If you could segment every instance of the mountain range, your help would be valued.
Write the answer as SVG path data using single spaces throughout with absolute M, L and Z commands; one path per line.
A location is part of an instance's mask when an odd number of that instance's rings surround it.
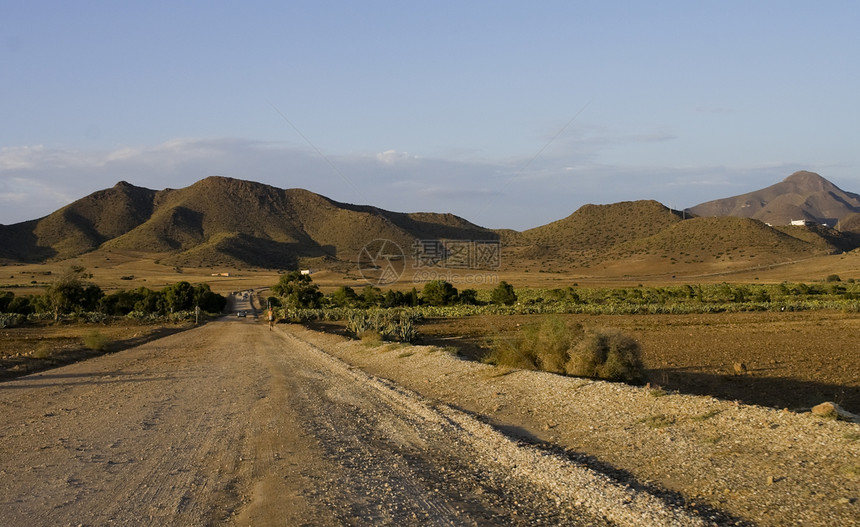
M 312 263 L 317 267 L 336 267 L 354 263 L 361 248 L 375 239 L 393 240 L 409 253 L 416 240 L 463 240 L 501 243 L 504 268 L 559 270 L 597 265 L 636 266 L 670 265 L 726 268 L 737 265 L 777 263 L 788 259 L 851 250 L 860 246 L 860 195 L 843 191 L 817 174 L 799 171 L 779 183 L 755 192 L 705 203 L 683 211 L 672 210 L 655 201 L 633 201 L 604 205 L 585 205 L 566 218 L 525 231 L 495 230 L 482 227 L 451 214 L 392 212 L 370 206 L 341 203 L 302 189 L 280 189 L 269 185 L 223 177 L 209 177 L 182 189 L 151 190 L 122 182 L 82 198 L 42 218 L 11 225 L 0 225 L 0 262 L 34 262 L 66 259 L 95 251 L 121 251 L 157 255 L 165 263 L 190 266 L 249 266 L 284 269 Z M 789 226 L 790 220 L 810 220 L 810 226 Z

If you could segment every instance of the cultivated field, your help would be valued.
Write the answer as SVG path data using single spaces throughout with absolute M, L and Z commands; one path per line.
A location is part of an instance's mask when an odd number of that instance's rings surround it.
M 722 313 L 699 315 L 557 315 L 570 324 L 580 324 L 586 328 L 618 328 L 635 337 L 641 343 L 647 379 L 651 384 L 666 389 L 782 408 L 804 409 L 824 401 L 833 401 L 854 412 L 860 413 L 860 354 L 856 353 L 860 339 L 860 313 L 814 312 L 784 313 Z M 526 325 L 536 322 L 549 315 L 486 316 L 426 320 L 419 329 L 425 343 L 455 347 L 465 356 L 479 361 L 487 355 L 494 341 L 512 337 Z M 735 363 L 746 366 L 741 374 L 735 371 Z

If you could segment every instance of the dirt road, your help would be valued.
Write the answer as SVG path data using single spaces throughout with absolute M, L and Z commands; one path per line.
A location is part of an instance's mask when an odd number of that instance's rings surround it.
M 705 521 L 640 490 L 621 485 L 562 456 L 511 441 L 476 418 L 361 372 L 295 336 L 296 329 L 279 327 L 274 332 L 252 318 L 227 318 L 125 351 L 0 384 L 0 525 L 19 525 L 483 525 L 494 524 L 549 525 L 658 524 L 697 525 Z

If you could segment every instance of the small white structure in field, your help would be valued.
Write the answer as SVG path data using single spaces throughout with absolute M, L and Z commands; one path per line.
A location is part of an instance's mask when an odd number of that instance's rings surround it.
M 309 275 L 313 272 L 309 269 L 304 269 L 300 271 L 301 275 Z
M 792 220 L 790 221 L 790 225 L 795 226 L 812 226 L 816 223 L 814 221 L 808 220 L 802 219 L 804 220 Z

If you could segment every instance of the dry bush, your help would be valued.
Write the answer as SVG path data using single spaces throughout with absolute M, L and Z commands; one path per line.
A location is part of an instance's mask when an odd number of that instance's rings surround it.
M 30 355 L 32 358 L 37 359 L 43 360 L 48 359 L 52 359 L 56 352 L 53 347 L 49 341 L 40 341 Z
M 528 328 L 523 333 L 525 344 L 530 348 L 538 369 L 555 373 L 565 373 L 565 365 L 569 358 L 569 352 L 575 339 L 582 337 L 580 327 L 571 328 L 561 319 L 557 317 L 546 318 L 540 325 Z
M 357 336 L 365 346 L 373 347 L 381 345 L 383 341 L 383 337 L 379 331 L 371 330 L 366 330 Z
M 640 346 L 633 338 L 617 330 L 603 330 L 585 338 L 571 350 L 570 357 L 565 366 L 566 373 L 573 376 L 597 378 L 614 381 L 621 381 L 629 383 L 641 383 L 643 378 Z
M 492 343 L 492 351 L 487 358 L 487 362 L 495 364 L 514 368 L 547 371 L 555 373 L 565 373 L 565 365 L 569 358 L 569 351 L 574 342 L 582 335 L 581 325 L 568 326 L 560 317 L 547 317 L 539 324 L 530 324 L 521 329 L 515 337 L 506 339 L 498 339 Z
M 534 357 L 526 350 L 521 347 L 521 338 L 519 335 L 515 338 L 505 338 L 501 337 L 494 339 L 491 345 L 492 351 L 485 357 L 484 362 L 501 366 L 519 369 L 535 370 L 537 368 Z
M 110 339 L 99 332 L 94 330 L 86 335 L 83 339 L 86 348 L 97 351 L 105 351 L 108 347 L 110 343 Z

